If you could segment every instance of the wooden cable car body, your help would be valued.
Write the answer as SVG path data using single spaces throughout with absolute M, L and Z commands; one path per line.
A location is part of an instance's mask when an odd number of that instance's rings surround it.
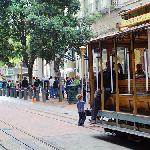
M 91 97 L 90 101 L 91 105 L 94 98 L 94 80 L 93 65 L 92 50 L 96 48 L 100 55 L 100 59 L 101 81 L 103 81 L 103 69 L 102 65 L 103 61 L 103 49 L 107 49 L 107 60 L 109 60 L 111 54 L 115 63 L 116 81 L 116 89 L 107 100 L 106 105 L 104 102 L 104 91 L 103 82 L 101 82 L 101 110 L 99 110 L 98 114 L 101 118 L 101 126 L 102 126 L 109 131 L 117 133 L 117 132 L 142 137 L 150 138 L 150 80 L 148 76 L 143 78 L 136 78 L 135 71 L 135 49 L 143 49 L 143 51 L 147 49 L 150 54 L 150 49 L 148 50 L 148 44 L 150 36 L 148 38 L 148 30 L 150 27 L 150 20 L 145 20 L 147 21 L 142 22 L 142 25 L 138 23 L 136 26 L 133 26 L 124 30 L 108 36 L 99 38 L 91 41 L 88 46 L 89 48 L 89 59 L 90 81 L 90 91 Z M 128 76 L 128 78 L 119 81 L 118 74 L 117 55 L 117 51 L 118 47 L 128 48 L 129 62 L 129 68 L 131 75 L 132 73 L 132 78 Z M 150 65 L 150 63 L 147 67 L 147 69 Z M 103 118 L 108 118 L 106 119 Z

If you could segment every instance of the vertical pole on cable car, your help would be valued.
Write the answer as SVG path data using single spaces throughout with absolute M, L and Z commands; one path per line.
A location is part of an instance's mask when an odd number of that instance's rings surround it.
M 88 45 L 86 50 L 85 54 L 86 52 L 85 65 L 85 85 L 84 89 L 85 87 L 84 92 L 85 96 L 84 94 L 85 98 L 85 102 L 87 103 L 87 71 L 88 73 L 87 65 L 88 57 L 87 59 L 88 55 Z
M 130 89 L 131 89 L 130 85 L 131 87 L 130 78 L 130 55 L 129 57 L 130 54 L 128 50 L 127 54 L 127 58 L 128 72 L 128 92 L 130 95 L 131 91 Z
M 99 41 L 99 45 L 100 55 L 100 65 L 101 79 L 101 111 L 104 111 L 104 92 L 103 79 L 103 71 L 102 60 L 103 62 L 102 57 L 102 43 L 103 42 Z
M 99 59 L 98 52 L 96 57 L 97 61 L 96 72 L 97 84 L 97 91 L 99 87 L 98 88 L 99 80 L 98 76 L 99 72 Z
M 144 49 L 144 60 L 145 68 L 146 82 L 146 92 L 148 92 L 148 66 L 147 53 L 146 49 Z
M 111 74 L 111 93 L 113 93 L 114 92 L 113 85 L 114 87 L 113 82 L 113 55 L 111 55 L 110 58 L 110 62 Z
M 116 112 L 119 112 L 119 93 L 118 80 L 118 70 L 117 57 L 117 45 L 116 36 L 114 39 L 114 48 L 115 62 L 115 67 L 116 81 Z
M 134 35 L 132 31 L 130 37 L 131 35 L 130 39 L 131 37 L 131 45 L 132 59 L 132 64 L 133 78 L 133 105 L 134 107 L 133 112 L 136 116 L 137 112 L 136 98 L 136 85 L 135 72 L 135 59 L 134 46 Z
M 88 65 L 89 61 L 89 57 L 88 50 L 89 52 L 88 48 L 88 44 L 87 46 L 87 54 L 86 67 L 86 103 L 88 104 L 89 103 L 88 100 L 88 84 L 89 76 L 88 73 L 89 75 Z

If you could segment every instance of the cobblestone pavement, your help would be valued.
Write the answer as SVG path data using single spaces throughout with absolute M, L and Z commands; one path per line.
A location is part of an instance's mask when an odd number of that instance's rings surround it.
M 76 109 L 76 104 L 69 105 L 66 101 L 60 102 L 56 99 L 52 99 L 44 103 L 40 102 L 32 103 L 31 101 L 15 99 L 15 98 L 0 97 L 0 149 L 17 150 L 31 149 L 34 150 L 44 150 L 48 149 L 61 150 L 98 150 L 102 149 L 107 150 L 118 150 L 139 149 L 148 150 L 150 146 L 148 142 L 140 143 L 138 144 L 127 140 L 119 139 L 115 137 L 105 134 L 102 128 L 97 126 L 91 127 L 89 123 L 87 118 L 85 125 L 85 127 L 78 127 L 77 124 L 78 115 Z

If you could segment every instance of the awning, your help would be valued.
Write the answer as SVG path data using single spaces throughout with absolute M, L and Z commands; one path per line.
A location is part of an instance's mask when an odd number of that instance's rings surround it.
M 115 36 L 119 36 L 123 34 L 127 34 L 126 33 L 138 30 L 145 28 L 146 30 L 146 28 L 150 28 L 150 23 L 145 23 L 147 24 L 141 24 L 143 25 L 136 26 L 129 28 L 125 28 L 121 31 L 112 32 L 104 35 L 101 35 L 96 38 L 92 38 L 90 41 L 90 42 L 94 41 L 101 40 L 108 38 L 111 38 Z

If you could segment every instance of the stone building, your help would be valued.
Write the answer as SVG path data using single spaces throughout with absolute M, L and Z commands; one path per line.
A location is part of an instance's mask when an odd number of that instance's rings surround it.
M 93 15 L 96 13 L 100 13 L 101 15 L 101 17 L 92 24 L 92 27 L 94 34 L 95 37 L 101 36 L 105 36 L 114 32 L 118 30 L 117 26 L 115 25 L 120 22 L 121 22 L 121 16 L 119 16 L 119 13 L 123 11 L 130 10 L 146 4 L 150 3 L 150 0 L 80 0 L 81 2 L 81 9 L 79 13 L 79 17 L 81 18 L 85 16 L 92 15 Z
M 51 76 L 55 77 L 53 76 L 55 76 L 54 66 L 54 62 L 48 63 L 47 64 L 45 60 L 42 60 L 42 58 L 37 58 L 34 63 L 33 70 L 33 77 L 38 77 L 40 79 L 47 79 Z

